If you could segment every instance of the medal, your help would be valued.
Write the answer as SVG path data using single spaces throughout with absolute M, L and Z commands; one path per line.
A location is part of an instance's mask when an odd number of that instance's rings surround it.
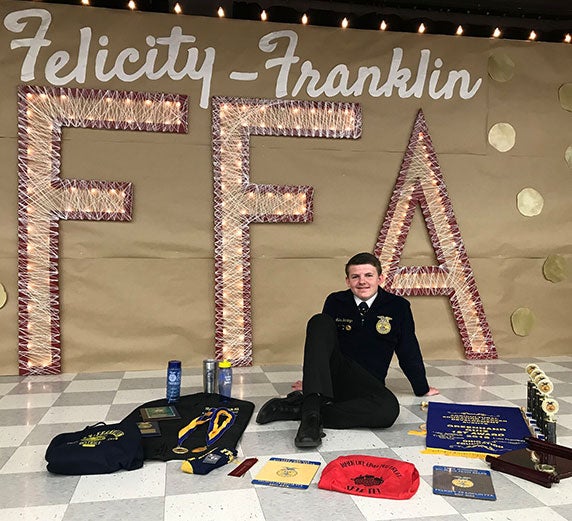
M 223 435 L 233 424 L 237 415 L 227 408 L 212 409 L 195 418 L 180 430 L 178 434 L 178 445 L 171 450 L 176 454 L 186 454 L 190 450 L 182 446 L 190 434 L 203 424 L 208 423 L 206 438 L 206 446 L 202 446 L 192 449 L 193 453 L 203 452 L 211 445 L 220 439 Z

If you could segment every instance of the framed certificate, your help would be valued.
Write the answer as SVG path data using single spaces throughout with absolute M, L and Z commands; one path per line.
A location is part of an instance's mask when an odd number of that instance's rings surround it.
M 137 425 L 141 433 L 141 437 L 151 437 L 160 436 L 161 433 L 158 421 L 144 421 L 142 422 L 137 422 Z
M 140 409 L 141 416 L 143 421 L 153 421 L 172 419 L 180 419 L 180 416 L 177 410 L 174 406 L 159 406 L 157 407 L 148 407 Z

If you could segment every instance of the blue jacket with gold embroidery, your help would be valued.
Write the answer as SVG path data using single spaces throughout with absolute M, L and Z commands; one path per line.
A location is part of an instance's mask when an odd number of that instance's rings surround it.
M 323 312 L 333 318 L 336 323 L 340 348 L 343 354 L 354 360 L 384 383 L 394 352 L 397 357 L 401 368 L 408 379 L 415 394 L 421 396 L 428 392 L 429 388 L 422 356 L 416 336 L 414 322 L 409 303 L 405 298 L 387 292 L 380 287 L 376 298 L 362 320 L 351 290 L 340 291 L 330 294 L 324 303 Z

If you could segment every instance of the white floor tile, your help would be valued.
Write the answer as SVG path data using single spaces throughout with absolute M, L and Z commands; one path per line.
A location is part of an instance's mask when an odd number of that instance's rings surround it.
M 569 369 L 561 365 L 554 363 L 544 361 L 537 364 L 542 371 L 551 379 L 552 375 L 557 376 L 556 372 L 557 373 L 565 372 L 569 372 Z M 558 375 L 561 376 L 563 375 Z
M 276 391 L 274 387 L 271 383 L 253 383 L 251 384 L 244 384 L 237 386 L 233 386 L 232 393 L 232 397 L 239 399 L 247 399 L 248 397 L 265 396 L 276 396 Z
M 501 386 L 487 386 L 486 389 L 489 392 L 506 400 L 517 400 L 526 399 L 526 387 L 523 385 L 503 385 Z
M 502 376 L 507 379 L 514 381 L 519 384 L 521 385 L 524 390 L 523 392 L 526 393 L 526 383 L 529 379 L 528 375 L 524 372 L 522 373 L 511 373 L 503 374 Z
M 171 496 L 165 497 L 165 516 L 164 521 L 220 521 L 226 519 L 234 521 L 264 521 L 264 515 L 255 489 L 230 490 L 222 493 L 218 491 Z
M 56 375 L 41 375 L 27 376 L 21 381 L 26 382 L 31 382 L 35 383 L 42 382 L 64 382 L 73 380 L 77 375 L 77 373 L 64 373 Z
M 423 448 L 416 446 L 406 447 L 393 448 L 394 452 L 399 455 L 400 459 L 407 461 L 415 465 L 421 476 L 428 476 L 433 474 L 433 466 L 437 465 L 459 467 L 466 467 L 482 469 L 489 469 L 488 465 L 482 458 L 474 458 L 451 456 L 443 454 L 426 454 L 422 453 Z
M 163 496 L 165 492 L 166 474 L 166 462 L 146 462 L 141 469 L 130 471 L 121 471 L 111 474 L 82 476 L 79 481 L 72 497 L 70 503 L 79 503 L 114 500 Z
M 454 376 L 434 376 L 430 378 L 432 386 L 438 389 L 450 389 L 467 388 L 474 387 L 473 384 L 462 379 Z
M 36 393 L 32 394 L 15 394 L 4 396 L 0 399 L 0 409 L 24 409 L 49 407 L 53 405 L 60 395 L 60 393 Z
M 514 476 L 506 474 L 507 477 L 517 485 L 533 496 L 544 504 L 548 506 L 572 504 L 572 482 L 571 478 L 563 479 L 559 483 L 553 484 L 551 488 L 547 488 Z
M 483 375 L 492 374 L 490 368 L 480 366 L 472 365 L 458 365 L 456 366 L 445 366 L 439 367 L 440 370 L 454 376 L 468 376 Z
M 18 447 L 16 450 L 0 471 L 1 474 L 7 474 L 33 472 L 45 472 L 47 463 L 45 459 L 45 454 L 47 445 L 34 445 L 32 446 L 26 446 Z
M 0 426 L 0 447 L 18 447 L 24 440 L 28 435 L 34 428 L 34 425 L 18 425 L 14 426 Z
M 38 424 L 45 424 L 66 423 L 81 422 L 87 425 L 93 424 L 104 420 L 109 410 L 110 405 L 87 405 L 83 406 L 70 406 L 54 407 L 50 408 Z
M 328 452 L 334 452 L 343 451 L 349 453 L 355 453 L 361 450 L 383 448 L 388 447 L 381 439 L 368 429 L 359 429 L 343 430 L 325 429 L 326 436 L 322 440 L 322 445 L 319 449 Z
M 233 370 L 236 374 L 251 374 L 262 373 L 264 372 L 260 366 L 252 366 L 248 367 L 234 367 Z
M 123 512 L 144 512 L 151 502 L 154 506 L 152 518 L 160 521 L 242 519 L 275 521 L 296 512 L 299 519 L 320 519 L 311 513 L 331 511 L 306 508 L 304 497 L 332 503 L 336 513 L 352 521 L 383 521 L 421 518 L 452 521 L 524 521 L 572 519 L 572 478 L 564 479 L 550 489 L 507 475 L 497 482 L 499 501 L 485 505 L 433 495 L 430 485 L 433 465 L 442 465 L 488 469 L 488 464 L 482 459 L 423 454 L 424 439 L 407 435 L 407 429 L 426 423 L 427 414 L 419 405 L 424 401 L 449 403 L 462 393 L 465 403 L 479 404 L 473 398 L 487 399 L 486 405 L 518 407 L 525 400 L 527 376 L 524 371 L 525 361 L 476 361 L 469 364 L 462 360 L 429 363 L 450 376 L 432 376 L 429 383 L 446 391 L 447 396 L 415 397 L 400 368 L 393 364 L 388 373 L 388 385 L 396 394 L 403 409 L 395 425 L 386 432 L 366 429 L 327 430 L 322 445 L 314 451 L 297 450 L 293 442 L 298 422 L 278 422 L 258 426 L 253 416 L 237 449 L 241 458 L 258 457 L 258 463 L 242 478 L 227 477 L 229 470 L 204 476 L 186 476 L 177 489 L 174 483 L 181 473 L 178 463 L 147 462 L 141 470 L 98 476 L 59 476 L 46 472 L 44 457 L 46 445 L 56 432 L 76 430 L 104 419 L 114 411 L 119 419 L 143 402 L 164 398 L 165 369 L 86 375 L 69 374 L 0 379 L 0 504 L 18 508 L 0 508 L 0 520 L 70 521 L 74 519 L 111 519 Z M 317 483 L 326 463 L 339 454 L 361 453 L 385 454 L 414 463 L 424 479 L 416 496 L 406 501 L 364 498 L 317 489 Z M 271 456 L 318 461 L 322 463 L 308 491 L 293 491 L 250 484 L 251 479 Z M 259 403 L 282 392 L 302 375 L 295 365 L 284 365 L 266 373 L 260 366 L 234 368 L 235 375 L 254 374 L 253 378 L 235 378 L 235 397 Z M 557 388 L 554 394 L 561 404 L 558 443 L 572 448 L 572 436 L 563 435 L 572 431 L 571 393 L 558 393 Z M 560 356 L 536 362 L 563 391 L 572 381 L 572 370 L 556 370 L 559 362 L 572 362 L 572 357 Z M 63 406 L 63 399 L 80 404 L 72 396 L 59 393 L 62 381 L 77 398 L 88 392 L 91 398 L 104 389 L 101 402 L 90 399 L 91 405 Z M 202 371 L 197 367 L 183 376 L 182 386 L 202 388 Z M 121 390 L 122 379 L 155 379 L 155 386 Z M 493 384 L 503 378 L 508 380 L 509 385 Z M 111 393 L 115 396 L 114 405 L 107 404 Z M 403 443 L 414 437 L 417 445 Z M 19 501 L 20 490 L 29 492 Z M 142 385 L 127 381 L 125 387 Z M 524 369 L 513 373 L 515 364 Z M 503 364 L 512 372 L 503 374 Z M 18 394 L 8 394 L 18 385 Z M 29 388 L 17 382 L 30 382 Z
M 357 496 L 351 496 L 362 513 L 368 521 L 403 519 L 416 519 L 420 517 L 443 516 L 457 513 L 455 509 L 441 496 L 433 494 L 432 488 L 422 480 L 417 492 L 412 498 L 405 500 L 382 499 Z
M 95 379 L 93 380 L 76 380 L 71 382 L 64 392 L 89 392 L 112 391 L 117 390 L 121 381 L 120 379 Z
M 124 379 L 140 379 L 166 377 L 166 368 L 161 370 L 137 371 L 126 371 L 124 375 Z
M 181 385 L 183 387 L 203 387 L 203 376 L 201 375 L 184 375 L 182 376 Z
M 557 421 L 558 425 L 561 425 L 569 429 L 572 429 L 572 414 L 558 414 L 557 417 Z
M 425 423 L 427 416 L 425 412 L 421 410 L 420 406 L 418 414 L 412 412 L 408 409 L 401 407 L 399 415 L 396 421 L 396 425 L 407 423 L 407 424 L 414 423 Z
M 118 390 L 112 404 L 133 404 L 134 407 L 143 403 L 163 398 L 165 397 L 165 389 L 163 388 L 151 389 L 123 390 Z
M 297 381 L 302 379 L 302 371 L 285 371 L 283 372 L 268 372 L 267 375 L 269 379 L 272 383 L 293 383 Z
M 551 521 L 569 521 L 548 507 L 536 507 L 538 508 L 517 509 L 513 510 L 495 511 L 484 513 L 467 513 L 463 516 L 469 521 L 492 521 L 496 520 L 515 521 L 536 521 L 540 520 Z
M 0 386 L 0 395 L 5 395 L 9 392 L 16 386 L 19 384 L 16 382 L 11 382 L 9 383 L 1 383 Z
M 66 503 L 62 505 L 36 506 L 30 506 L 19 508 L 10 508 L 0 509 L 0 518 L 3 521 L 60 521 L 62 520 L 68 506 Z

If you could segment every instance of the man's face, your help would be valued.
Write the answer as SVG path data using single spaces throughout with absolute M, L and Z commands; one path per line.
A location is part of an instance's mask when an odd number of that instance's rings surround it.
M 378 275 L 375 267 L 368 264 L 362 265 L 352 265 L 348 267 L 348 275 L 346 278 L 346 283 L 354 295 L 360 299 L 365 301 L 372 297 L 378 290 L 378 286 L 382 284 L 384 279 L 384 275 Z

